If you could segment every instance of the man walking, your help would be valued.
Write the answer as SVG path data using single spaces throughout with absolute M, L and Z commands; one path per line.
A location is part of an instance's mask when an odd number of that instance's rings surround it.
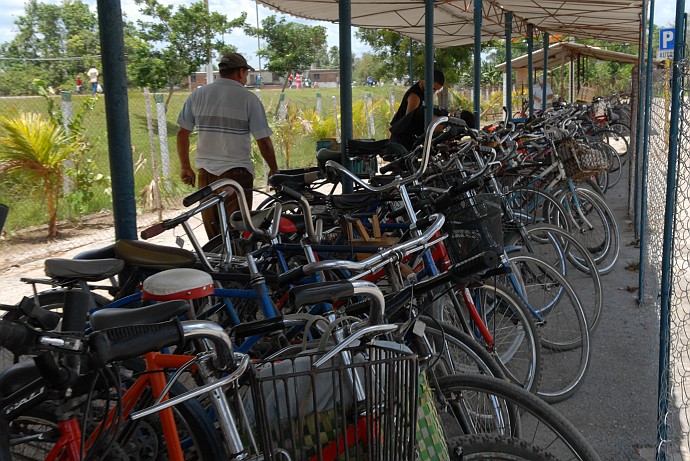
M 98 87 L 98 83 L 99 73 L 98 71 L 95 67 L 91 67 L 88 71 L 87 73 L 89 80 L 91 84 L 91 93 L 92 95 L 96 94 Z
M 269 167 L 269 177 L 278 170 L 271 137 L 272 131 L 268 123 L 263 105 L 256 95 L 245 88 L 249 72 L 254 70 L 240 53 L 231 53 L 223 56 L 218 64 L 220 77 L 211 83 L 195 90 L 187 99 L 178 117 L 177 148 L 181 166 L 181 176 L 183 183 L 194 186 L 196 182 L 196 175 L 190 164 L 189 152 L 191 132 L 197 127 L 198 134 L 195 166 L 198 170 L 198 187 L 202 188 L 218 179 L 226 178 L 235 180 L 244 188 L 251 208 L 254 168 L 251 155 L 251 134 L 256 140 L 259 150 Z M 201 213 L 209 239 L 220 233 L 219 218 L 216 207 Z M 230 188 L 225 203 L 228 216 L 238 208 L 237 198 Z

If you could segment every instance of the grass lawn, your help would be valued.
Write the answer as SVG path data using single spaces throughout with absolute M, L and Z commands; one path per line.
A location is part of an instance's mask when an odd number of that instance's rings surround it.
M 333 116 L 335 103 L 340 105 L 338 88 L 304 88 L 286 90 L 284 98 L 287 103 L 286 120 L 275 120 L 281 94 L 280 89 L 262 89 L 259 93 L 274 131 L 273 139 L 280 168 L 315 165 L 316 140 L 336 137 L 336 122 Z M 161 188 L 164 200 L 188 193 L 177 178 L 179 167 L 176 150 L 177 116 L 189 93 L 181 92 L 173 94 L 167 109 L 165 127 L 169 162 L 162 162 L 155 103 L 151 96 L 152 131 L 149 137 L 145 99 L 142 91 L 130 91 L 129 106 L 132 156 L 135 172 L 135 186 L 139 210 L 151 208 L 149 187 L 153 178 L 152 139 L 154 143 L 156 169 L 164 179 L 166 170 L 169 175 L 168 188 Z M 388 138 L 387 126 L 393 114 L 391 105 L 397 106 L 406 88 L 401 86 L 352 87 L 354 138 Z M 13 182 L 7 177 L 0 179 L 0 203 L 10 204 L 10 212 L 5 228 L 10 231 L 48 222 L 42 194 L 29 184 Z M 86 114 L 84 124 L 95 171 L 110 176 L 104 96 L 100 96 L 93 111 Z M 47 115 L 47 103 L 43 97 L 0 97 L 0 113 L 10 115 L 14 112 L 36 112 Z M 85 214 L 112 208 L 110 190 L 101 186 L 94 190 L 94 198 L 89 202 Z M 63 199 L 59 213 L 59 220 L 78 218 Z M 72 95 L 72 113 L 77 113 L 87 95 Z M 366 111 L 373 115 L 375 133 L 370 137 L 372 126 L 367 123 Z M 317 95 L 321 98 L 321 116 L 316 115 Z M 365 106 L 366 95 L 371 95 L 371 103 Z M 262 166 L 257 167 L 257 176 L 262 176 Z M 259 159 L 258 150 L 253 153 L 255 159 Z M 55 96 L 56 103 L 60 105 L 60 96 Z

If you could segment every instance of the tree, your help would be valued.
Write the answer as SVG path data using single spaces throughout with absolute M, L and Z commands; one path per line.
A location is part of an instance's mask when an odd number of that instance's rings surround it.
M 142 14 L 151 17 L 151 21 L 138 20 L 141 38 L 145 41 L 134 49 L 133 62 L 130 67 L 132 80 L 137 85 L 154 89 L 168 88 L 167 106 L 176 86 L 181 84 L 183 79 L 196 71 L 207 62 L 207 57 L 214 51 L 220 52 L 235 51 L 234 47 L 229 46 L 216 38 L 231 30 L 245 25 L 246 13 L 242 13 L 238 18 L 229 21 L 223 13 L 209 12 L 202 1 L 195 2 L 188 6 L 179 6 L 176 11 L 173 6 L 164 6 L 156 0 L 136 0 Z
M 327 43 L 326 28 L 322 26 L 309 26 L 297 23 L 288 22 L 284 19 L 277 20 L 276 16 L 270 16 L 262 20 L 262 28 L 245 27 L 245 32 L 249 35 L 262 38 L 265 44 L 265 48 L 258 51 L 259 55 L 267 61 L 266 69 L 279 75 L 287 76 L 290 72 L 309 68 L 311 64 L 315 62 Z M 287 83 L 287 79 L 283 87 L 283 91 Z
M 358 38 L 369 45 L 372 49 L 376 58 L 389 70 L 385 77 L 389 79 L 409 74 L 409 60 L 410 46 L 412 46 L 414 79 L 423 78 L 424 66 L 424 44 L 413 41 L 393 31 L 374 29 L 361 29 L 355 34 Z M 449 84 L 458 82 L 463 68 L 469 67 L 471 52 L 471 45 L 445 48 L 435 50 L 435 67 L 443 71 Z
M 46 81 L 50 86 L 59 87 L 67 84 L 71 90 L 75 77 L 93 64 L 98 64 L 100 51 L 96 16 L 82 0 L 64 0 L 59 4 L 40 3 L 36 0 L 29 0 L 25 5 L 24 15 L 18 17 L 14 22 L 19 32 L 13 39 L 0 45 L 0 54 L 8 59 L 0 61 L 0 74 L 4 74 L 0 81 L 0 94 L 25 94 L 33 89 L 32 79 L 40 78 Z M 58 59 L 67 57 L 72 59 Z
M 64 161 L 79 149 L 79 145 L 72 140 L 61 125 L 56 125 L 52 120 L 43 118 L 39 113 L 22 113 L 9 116 L 0 116 L 0 173 L 23 178 L 18 181 L 28 186 L 30 191 L 47 204 L 49 218 L 48 237 L 57 237 L 57 208 L 63 184 L 64 170 Z

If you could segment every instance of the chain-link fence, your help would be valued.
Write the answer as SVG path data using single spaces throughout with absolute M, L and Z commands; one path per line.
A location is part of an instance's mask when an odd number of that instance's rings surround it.
M 659 70 L 653 73 L 649 127 L 649 146 L 646 187 L 647 195 L 646 199 L 647 211 L 645 225 L 646 238 L 642 243 L 645 275 L 643 284 L 644 302 L 652 303 L 661 309 L 662 274 L 668 274 L 669 286 L 669 336 L 668 359 L 662 358 L 666 348 L 662 345 L 661 373 L 660 382 L 669 384 L 665 392 L 660 395 L 661 420 L 659 426 L 659 459 L 690 459 L 690 371 L 690 281 L 688 271 L 690 264 L 690 137 L 687 118 L 690 114 L 690 103 L 685 96 L 690 72 L 687 60 L 678 64 L 681 76 L 681 102 L 678 115 L 672 113 L 671 98 L 672 69 Z M 675 205 L 672 215 L 672 235 L 670 245 L 670 262 L 667 268 L 662 266 L 668 177 L 671 119 L 678 116 L 679 126 L 676 170 Z M 666 325 L 661 314 L 661 337 L 663 338 Z

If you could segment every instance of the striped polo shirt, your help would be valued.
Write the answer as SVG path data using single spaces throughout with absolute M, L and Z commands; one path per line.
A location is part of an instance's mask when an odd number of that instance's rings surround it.
M 256 140 L 268 137 L 272 134 L 262 103 L 256 95 L 249 91 L 237 81 L 225 78 L 218 78 L 212 83 L 194 90 L 186 101 L 179 115 L 177 123 L 182 128 L 192 131 L 196 126 L 198 133 L 196 159 L 196 167 L 201 168 L 215 175 L 219 175 L 228 170 L 241 167 L 254 174 L 254 168 L 251 156 L 251 141 L 250 132 Z

